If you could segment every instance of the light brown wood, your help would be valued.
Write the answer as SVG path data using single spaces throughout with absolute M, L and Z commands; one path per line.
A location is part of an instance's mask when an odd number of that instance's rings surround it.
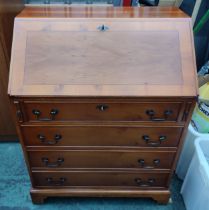
M 32 31 L 27 33 L 27 42 L 25 54 L 25 62 L 24 85 L 56 85 L 60 84 L 73 85 L 142 85 L 179 85 L 183 84 L 181 72 L 179 36 L 177 31 L 143 31 L 135 31 L 135 29 L 140 28 L 140 24 L 132 21 L 128 21 L 121 23 L 116 23 L 111 20 L 111 22 L 104 22 L 109 28 L 107 32 L 98 33 L 97 28 L 100 24 L 99 22 L 80 23 L 68 29 L 65 25 L 65 32 L 59 31 L 55 28 L 55 32 L 44 29 L 48 25 L 42 26 L 44 31 Z M 68 41 L 73 39 L 73 43 Z M 60 75 L 65 75 L 65 77 L 59 76 Z M 161 50 L 159 54 L 159 47 Z
M 101 196 L 134 197 L 150 197 L 160 203 L 167 204 L 170 194 L 169 185 L 195 103 L 198 92 L 197 86 L 192 33 L 190 19 L 176 8 L 126 8 L 128 9 L 105 7 L 47 7 L 27 7 L 16 19 L 14 40 L 9 90 L 17 123 L 17 127 L 33 187 L 30 192 L 33 203 L 43 203 L 48 196 Z M 96 28 L 100 26 L 101 31 Z
M 138 17 L 145 18 L 188 18 L 190 17 L 177 8 L 173 7 L 140 7 L 142 8 L 134 7 L 122 7 L 100 6 L 93 6 L 89 5 L 83 6 L 60 6 L 48 5 L 36 6 L 27 6 L 17 17 L 24 18 L 35 18 L 33 17 L 40 18 L 140 18 Z
M 23 0 L 13 0 L 9 1 L 5 0 L 0 0 L 0 141 L 12 141 L 17 140 L 16 132 L 13 120 L 12 121 L 9 99 L 7 94 L 8 84 L 9 65 L 12 41 L 13 28 L 14 18 L 21 10 L 23 8 L 24 2 Z
M 119 19 L 115 17 L 103 19 L 99 18 L 90 18 L 82 19 L 82 17 L 61 19 L 59 18 L 46 18 L 40 21 L 31 13 L 30 18 L 27 19 L 20 16 L 16 18 L 15 32 L 9 89 L 9 94 L 18 96 L 120 96 L 145 96 L 149 97 L 156 96 L 197 96 L 197 91 L 196 70 L 193 47 L 191 28 L 191 22 L 189 18 L 179 18 L 173 19 L 168 15 L 165 19 L 149 17 L 149 22 L 144 18 L 139 17 Z M 105 31 L 99 31 L 103 24 L 108 29 Z M 120 13 L 124 14 L 127 10 L 119 9 L 115 9 Z M 137 13 L 141 13 L 140 8 Z M 73 6 L 70 10 L 74 10 Z
M 153 190 L 149 189 L 145 190 L 137 189 L 112 189 L 102 188 L 104 189 L 93 187 L 95 188 L 84 189 L 86 188 L 78 188 L 74 189 L 68 188 L 60 189 L 56 189 L 56 193 L 53 189 L 38 189 L 32 188 L 30 192 L 31 193 L 32 201 L 37 204 L 42 204 L 47 197 L 55 197 L 60 196 L 64 197 L 68 196 L 75 197 L 143 197 L 141 198 L 146 197 L 155 199 L 155 200 L 161 204 L 167 204 L 169 200 L 170 196 L 170 191 L 165 189 L 157 191 L 158 190 Z

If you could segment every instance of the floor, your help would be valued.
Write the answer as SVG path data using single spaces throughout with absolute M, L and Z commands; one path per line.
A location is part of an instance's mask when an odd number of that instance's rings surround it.
M 182 183 L 175 175 L 173 178 L 171 187 L 172 195 L 172 201 L 167 205 L 159 205 L 151 199 L 122 199 L 104 198 L 50 198 L 46 200 L 45 204 L 39 205 L 32 205 L 29 193 L 30 185 L 29 179 L 26 167 L 24 162 L 22 153 L 21 148 L 19 143 L 0 143 L 0 161 L 1 165 L 0 170 L 0 210 L 46 210 L 50 209 L 57 210 L 107 210 L 128 210 L 185 210 L 184 204 L 181 196 L 179 193 Z

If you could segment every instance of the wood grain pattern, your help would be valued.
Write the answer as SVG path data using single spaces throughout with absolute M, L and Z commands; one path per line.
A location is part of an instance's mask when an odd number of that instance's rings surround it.
M 50 126 L 46 125 L 38 126 L 21 126 L 22 133 L 24 138 L 25 145 L 29 147 L 46 146 L 50 147 L 51 149 L 55 147 L 65 147 L 63 146 L 74 147 L 79 146 L 83 147 L 87 147 L 91 146 L 96 147 L 147 147 L 153 148 L 150 144 L 143 139 L 143 135 L 149 136 L 151 141 L 160 144 L 155 146 L 154 148 L 159 147 L 177 147 L 182 131 L 182 127 L 167 127 L 167 125 L 158 127 L 154 126 L 120 125 L 110 124 L 112 125 L 98 125 L 94 124 L 92 125 L 80 125 L 68 126 L 70 125 L 62 126 Z M 54 137 L 57 135 L 61 135 L 61 139 L 56 142 Z M 43 135 L 45 137 L 45 141 L 43 142 L 39 139 L 39 135 Z M 166 140 L 161 142 L 159 140 L 160 136 L 166 136 Z M 53 143 L 55 144 L 48 144 Z
M 113 100 L 109 102 L 101 99 L 99 103 L 93 100 L 89 100 L 89 102 L 82 102 L 82 101 L 75 103 L 68 103 L 60 101 L 56 103 L 52 103 L 45 101 L 44 102 L 40 101 L 34 102 L 26 101 L 23 103 L 26 119 L 26 121 L 46 121 L 51 119 L 51 110 L 57 110 L 57 113 L 51 121 L 67 121 L 71 122 L 76 121 L 118 121 L 151 121 L 151 116 L 147 113 L 151 110 L 154 110 L 153 120 L 158 119 L 163 119 L 160 121 L 177 121 L 179 116 L 182 103 L 177 101 L 163 102 L 153 101 L 148 103 L 143 101 L 129 102 L 130 101 L 117 103 L 119 102 Z M 40 114 L 38 118 L 34 113 L 34 109 L 40 111 Z M 167 115 L 165 113 L 168 111 L 171 113 Z
M 147 150 L 103 150 L 49 150 L 51 151 L 45 150 L 38 151 L 30 149 L 28 153 L 31 164 L 32 170 L 38 170 L 58 168 L 65 168 L 69 169 L 74 168 L 97 168 L 107 168 L 133 168 L 145 170 L 156 169 L 170 169 L 172 165 L 175 155 L 175 151 L 159 151 L 155 152 Z
M 27 7 L 16 19 L 12 61 L 10 79 L 9 92 L 14 105 L 14 112 L 17 122 L 17 128 L 21 141 L 32 184 L 31 195 L 33 203 L 43 203 L 48 196 L 87 196 L 150 197 L 160 203 L 167 204 L 170 195 L 169 186 L 178 156 L 180 152 L 198 92 L 197 88 L 192 31 L 190 19 L 180 11 L 175 8 L 123 8 L 101 7 L 59 7 L 46 6 L 42 7 Z M 99 32 L 98 26 L 104 31 Z
M 48 196 L 54 197 L 55 196 L 60 196 L 65 197 L 63 196 L 82 197 L 139 197 L 143 198 L 144 197 L 148 197 L 152 198 L 157 201 L 161 204 L 167 204 L 168 201 L 170 196 L 170 191 L 166 189 L 156 190 L 147 189 L 147 190 L 132 188 L 128 188 L 124 189 L 114 188 L 109 189 L 107 188 L 95 187 L 93 188 L 87 188 L 89 189 L 81 188 L 65 188 L 53 190 L 54 189 L 42 189 L 32 188 L 30 192 L 33 203 L 38 204 L 42 204 Z
M 174 31 L 168 32 L 149 31 L 141 32 L 130 32 L 126 27 L 118 31 L 114 30 L 116 26 L 107 22 L 110 32 L 98 33 L 96 30 L 85 33 L 88 27 L 84 24 L 80 25 L 82 31 L 62 32 L 46 30 L 42 32 L 28 32 L 27 35 L 24 82 L 25 85 L 54 85 L 58 84 L 85 85 L 136 85 L 140 84 L 155 85 L 182 85 L 182 79 L 180 57 L 180 50 L 178 32 Z M 65 75 L 65 77 L 57 76 L 57 72 L 61 75 Z M 134 24 L 129 21 L 128 26 Z M 160 47 L 162 53 L 158 52 Z M 68 41 L 73 39 L 73 43 Z
M 30 96 L 114 96 L 132 96 L 137 97 L 150 96 L 197 96 L 196 68 L 194 58 L 190 18 L 173 19 L 168 16 L 162 22 L 162 18 L 154 18 L 150 15 L 149 21 L 140 17 L 120 19 L 116 17 L 106 19 L 98 18 L 67 18 L 63 19 L 55 18 L 45 18 L 40 22 L 35 16 L 31 15 L 27 20 L 21 16 L 16 19 L 15 32 L 9 89 L 9 95 Z M 97 28 L 103 26 L 108 27 L 108 31 L 101 31 Z M 119 11 L 123 14 L 136 10 L 132 9 Z M 72 38 L 75 42 L 67 42 Z
M 93 187 L 96 186 L 106 186 L 113 187 L 117 186 L 122 187 L 132 187 L 144 189 L 148 188 L 157 187 L 161 188 L 161 189 L 166 187 L 166 181 L 169 174 L 165 172 L 157 173 L 139 173 L 139 171 L 99 171 L 101 172 L 95 171 L 84 171 L 79 171 L 34 171 L 33 175 L 35 182 L 35 186 L 39 187 L 50 188 L 60 188 L 68 186 L 72 187 L 87 186 Z M 155 180 L 153 184 L 147 183 L 150 178 Z M 143 183 L 137 183 L 135 179 L 141 179 Z M 64 181 L 63 181 L 59 178 L 64 178 Z M 51 181 L 47 180 L 51 177 Z
M 188 18 L 190 17 L 176 7 L 139 7 L 141 8 L 133 7 L 116 7 L 106 6 L 108 7 L 102 6 L 84 6 L 86 7 L 80 6 L 63 6 L 44 5 L 40 6 L 27 6 L 18 16 L 18 18 L 35 18 L 33 17 L 42 18 L 136 18 L 140 17 L 147 18 L 184 18 Z

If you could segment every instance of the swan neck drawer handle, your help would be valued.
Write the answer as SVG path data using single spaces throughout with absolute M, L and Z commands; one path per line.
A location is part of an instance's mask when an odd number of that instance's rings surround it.
M 40 134 L 36 137 L 40 140 L 41 143 L 48 145 L 54 145 L 58 143 L 62 138 L 62 135 L 58 134 L 55 134 L 54 136 L 54 140 L 50 140 L 52 141 L 46 139 L 45 135 Z
M 153 166 L 148 166 L 145 164 L 145 160 L 143 159 L 139 159 L 138 162 L 141 168 L 148 169 L 153 169 L 159 166 L 160 164 L 160 159 L 154 159 L 153 162 Z
M 143 187 L 150 187 L 154 185 L 156 181 L 154 178 L 150 178 L 146 181 L 144 181 L 140 178 L 136 178 L 135 181 L 138 186 Z
M 56 162 L 54 163 L 50 163 L 48 158 L 44 157 L 43 156 L 42 161 L 45 165 L 47 167 L 53 168 L 58 167 L 64 162 L 64 158 L 58 158 Z
M 147 135 L 143 135 L 142 138 L 146 143 L 147 145 L 152 146 L 157 146 L 161 145 L 162 142 L 166 141 L 167 137 L 163 135 L 159 136 L 159 139 L 157 141 L 151 140 L 149 136 Z
M 32 112 L 34 116 L 35 114 L 36 120 L 41 121 L 51 121 L 55 120 L 55 116 L 59 113 L 59 110 L 57 109 L 51 109 L 50 113 L 49 114 L 50 117 L 48 118 L 42 118 L 40 117 L 42 113 L 41 112 L 41 111 L 37 109 L 33 109 Z
M 151 121 L 154 121 L 159 122 L 168 120 L 168 117 L 172 115 L 173 113 L 173 111 L 171 110 L 165 110 L 164 113 L 164 118 L 159 118 L 155 117 L 155 113 L 156 114 L 154 110 L 146 110 L 146 114 L 149 116 Z
M 65 181 L 66 183 L 66 178 L 62 177 L 58 180 L 53 180 L 53 178 L 49 177 L 47 179 L 46 177 L 46 182 L 47 180 L 48 184 L 57 186 L 61 186 L 64 185 Z

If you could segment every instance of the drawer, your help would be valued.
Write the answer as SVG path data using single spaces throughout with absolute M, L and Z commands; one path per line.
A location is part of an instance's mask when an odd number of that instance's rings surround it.
M 40 171 L 33 171 L 32 174 L 35 186 L 40 187 L 62 187 L 91 186 L 105 186 L 112 187 L 116 186 L 121 187 L 133 187 L 140 188 L 161 187 L 166 187 L 167 180 L 170 173 L 139 173 L 139 171 L 54 171 L 50 172 Z
M 64 126 L 21 126 L 22 133 L 26 146 L 48 146 L 52 147 L 57 146 L 130 146 L 153 147 L 177 147 L 182 131 L 183 127 L 162 127 L 126 126 L 118 126 L 114 125 L 110 126 L 104 125 Z
M 167 152 L 163 151 L 158 151 L 152 152 L 154 151 L 126 150 L 119 151 L 115 150 L 58 150 L 52 151 L 28 151 L 30 163 L 30 166 L 33 168 L 41 167 L 42 168 L 130 168 L 153 169 L 170 169 L 173 163 L 175 155 L 175 151 L 171 151 Z
M 24 108 L 26 121 L 152 121 L 156 122 L 163 121 L 177 121 L 182 103 L 183 102 L 118 102 L 116 103 L 108 101 L 101 101 L 97 102 L 80 102 L 76 103 L 74 102 L 68 103 L 56 102 L 24 102 Z

